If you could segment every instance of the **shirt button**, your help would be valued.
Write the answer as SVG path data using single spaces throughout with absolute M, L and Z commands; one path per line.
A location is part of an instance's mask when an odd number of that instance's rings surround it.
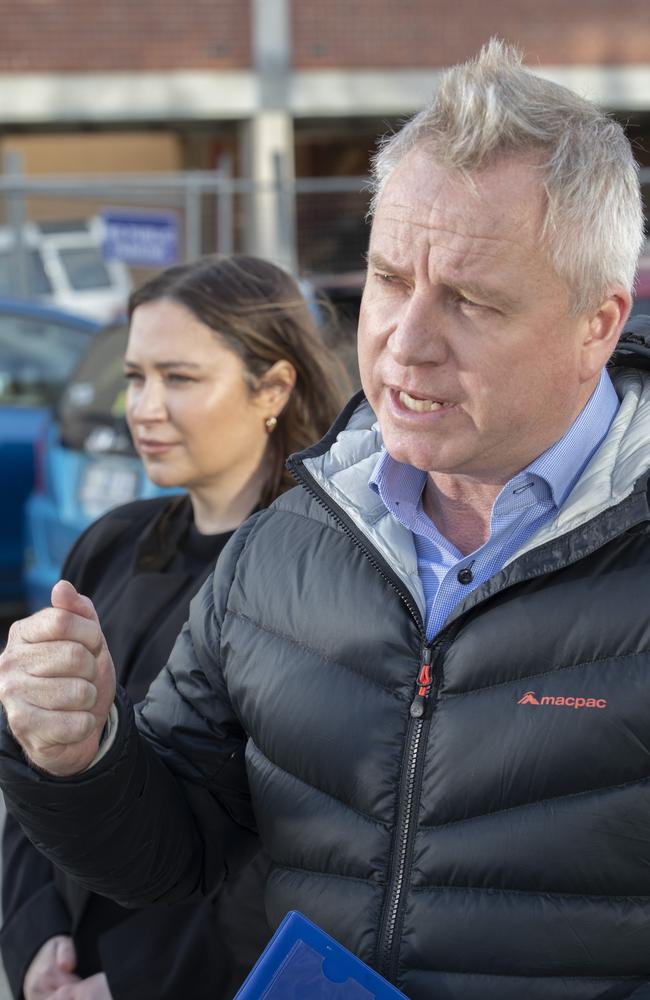
M 473 574 L 470 568 L 463 568 L 458 571 L 457 575 L 457 579 L 459 583 L 466 585 L 472 582 L 473 578 Z

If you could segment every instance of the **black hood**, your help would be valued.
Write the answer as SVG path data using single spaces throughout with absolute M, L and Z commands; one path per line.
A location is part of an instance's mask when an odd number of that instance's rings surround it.
M 636 315 L 629 318 L 625 326 L 617 347 L 609 362 L 608 367 L 629 367 L 650 369 L 650 315 Z

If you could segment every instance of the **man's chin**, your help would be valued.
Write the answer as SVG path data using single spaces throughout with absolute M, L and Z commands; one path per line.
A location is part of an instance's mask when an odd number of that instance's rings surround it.
M 396 447 L 394 448 L 385 442 L 386 449 L 394 460 L 425 472 L 434 472 L 451 474 L 456 471 L 460 471 L 458 461 L 453 461 L 449 457 L 445 459 L 441 456 L 430 451 Z
M 458 466 L 460 458 L 458 454 L 451 455 L 449 447 L 445 449 L 446 455 L 441 449 L 432 447 L 430 442 L 420 442 L 405 434 L 392 432 L 389 427 L 384 435 L 383 442 L 386 449 L 393 459 L 404 464 L 426 472 L 434 471 L 443 472 L 452 472 Z

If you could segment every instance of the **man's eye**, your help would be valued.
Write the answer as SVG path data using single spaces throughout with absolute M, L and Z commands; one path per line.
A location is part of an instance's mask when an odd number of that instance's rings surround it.
M 477 308 L 483 308 L 480 304 L 459 293 L 456 296 L 456 300 L 462 305 Z
M 398 283 L 400 279 L 395 275 L 385 272 L 374 271 L 374 276 L 381 282 L 387 284 L 394 284 Z

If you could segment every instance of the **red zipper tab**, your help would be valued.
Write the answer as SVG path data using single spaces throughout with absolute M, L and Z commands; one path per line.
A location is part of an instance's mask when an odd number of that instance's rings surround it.
M 410 707 L 410 715 L 414 718 L 421 718 L 424 714 L 427 699 L 432 685 L 433 679 L 431 667 L 431 647 L 424 647 L 423 651 L 422 664 L 418 676 L 416 693 Z

